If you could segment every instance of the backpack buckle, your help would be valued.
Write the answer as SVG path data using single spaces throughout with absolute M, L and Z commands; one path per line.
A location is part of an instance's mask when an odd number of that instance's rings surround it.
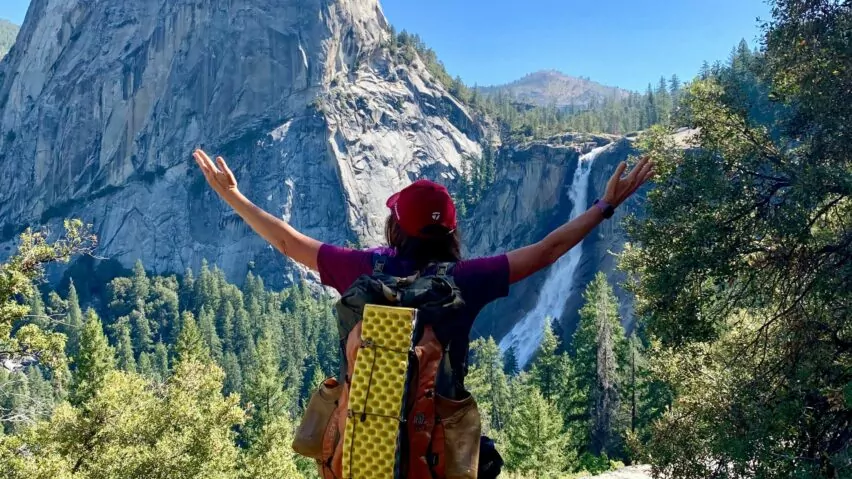
M 442 277 L 446 276 L 449 268 L 449 266 L 447 263 L 443 263 L 438 265 L 436 274 L 438 275 L 436 276 Z
M 385 264 L 385 258 L 382 256 L 377 259 L 375 264 L 373 273 L 376 274 L 381 274 L 383 271 Z

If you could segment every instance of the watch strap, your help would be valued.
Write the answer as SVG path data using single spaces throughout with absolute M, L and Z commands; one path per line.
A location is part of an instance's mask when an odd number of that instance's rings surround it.
M 598 199 L 599 200 L 595 200 L 594 205 L 599 208 L 605 218 L 608 219 L 612 217 L 614 213 L 615 208 L 608 203 L 602 200 Z

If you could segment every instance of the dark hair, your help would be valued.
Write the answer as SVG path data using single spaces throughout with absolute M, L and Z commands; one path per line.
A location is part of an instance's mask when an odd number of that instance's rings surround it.
M 404 232 L 392 214 L 386 220 L 385 235 L 388 246 L 394 248 L 399 257 L 414 261 L 419 268 L 431 262 L 457 262 L 461 260 L 461 240 L 458 228 L 451 232 L 438 225 L 428 227 L 432 230 L 425 232 L 431 235 L 427 238 L 413 237 Z

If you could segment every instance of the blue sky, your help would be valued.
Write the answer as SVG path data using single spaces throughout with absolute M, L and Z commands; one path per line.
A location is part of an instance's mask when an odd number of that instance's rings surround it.
M 763 0 L 386 0 L 381 0 L 386 16 L 395 27 L 419 34 L 445 64 L 451 75 L 460 75 L 467 84 L 489 85 L 505 83 L 537 70 L 556 69 L 570 75 L 590 77 L 601 83 L 635 90 L 644 89 L 649 81 L 656 82 L 662 74 L 668 77 L 675 72 L 683 79 L 694 78 L 703 61 L 725 60 L 733 47 L 744 37 L 754 47 L 761 30 L 756 19 L 769 20 L 770 8 Z
M 678 74 L 683 80 L 692 78 L 704 60 L 725 60 L 732 47 L 743 37 L 753 45 L 760 32 L 756 18 L 769 19 L 769 7 L 764 0 L 380 0 L 387 17 L 395 27 L 419 34 L 437 53 L 452 75 L 459 75 L 468 84 L 488 85 L 505 83 L 537 70 L 556 69 L 572 75 L 588 77 L 605 84 L 640 90 L 663 75 Z M 0 17 L 22 23 L 29 0 L 0 0 Z
M 30 0 L 0 0 L 0 18 L 9 20 L 19 25 L 23 22 Z

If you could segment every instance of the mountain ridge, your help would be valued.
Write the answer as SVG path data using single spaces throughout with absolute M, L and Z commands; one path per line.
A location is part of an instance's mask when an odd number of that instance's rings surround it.
M 2 60 L 15 43 L 15 40 L 20 29 L 20 26 L 6 19 L 0 19 L 0 60 Z
M 561 108 L 574 106 L 587 109 L 593 102 L 609 97 L 625 98 L 631 93 L 630 91 L 596 82 L 586 77 L 579 77 L 568 75 L 554 69 L 546 69 L 530 73 L 517 80 L 505 84 L 482 87 L 476 89 L 485 95 L 496 95 L 505 93 L 513 97 L 519 102 L 545 107 L 553 105 Z

